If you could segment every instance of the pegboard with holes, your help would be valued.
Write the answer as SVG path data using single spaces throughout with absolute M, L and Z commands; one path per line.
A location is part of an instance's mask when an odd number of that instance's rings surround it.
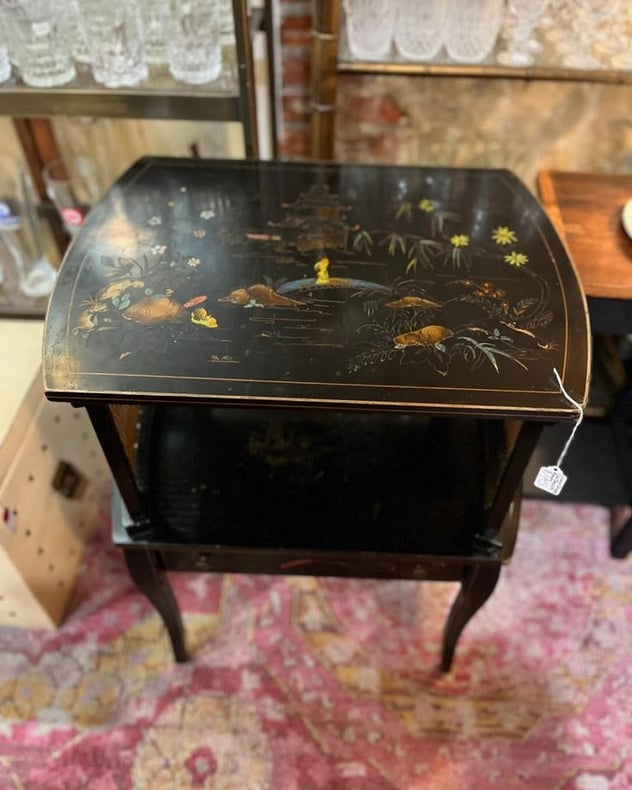
M 45 401 L 39 371 L 0 449 L 0 624 L 28 628 L 53 628 L 63 620 L 71 597 L 86 538 L 97 527 L 109 493 L 109 470 L 85 410 Z

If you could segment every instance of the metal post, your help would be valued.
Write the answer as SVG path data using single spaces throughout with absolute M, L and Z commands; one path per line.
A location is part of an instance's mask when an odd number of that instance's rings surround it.
M 233 7 L 239 87 L 240 120 L 242 124 L 246 157 L 250 159 L 255 159 L 259 156 L 257 133 L 257 120 L 254 69 L 252 46 L 252 32 L 250 28 L 250 23 L 247 0 L 233 0 Z
M 329 0 L 325 2 L 313 2 L 312 56 L 310 92 L 311 102 L 311 156 L 317 160 L 332 160 L 334 155 L 334 138 L 339 25 L 340 21 L 340 0 Z

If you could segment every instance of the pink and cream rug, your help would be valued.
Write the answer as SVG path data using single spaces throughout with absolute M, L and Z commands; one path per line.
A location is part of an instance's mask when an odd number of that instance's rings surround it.
M 595 507 L 526 502 L 514 562 L 504 571 L 495 594 L 464 632 L 451 674 L 443 676 L 436 671 L 443 623 L 456 588 L 452 584 L 274 577 L 180 575 L 173 578 L 195 659 L 186 665 L 174 665 L 159 617 L 131 583 L 106 529 L 95 535 L 88 550 L 72 615 L 56 633 L 0 629 L 0 787 L 30 790 L 91 790 L 216 788 L 220 790 L 381 790 L 470 790 L 528 788 L 592 790 L 622 790 L 632 787 L 632 558 L 620 563 L 607 555 L 607 512 Z

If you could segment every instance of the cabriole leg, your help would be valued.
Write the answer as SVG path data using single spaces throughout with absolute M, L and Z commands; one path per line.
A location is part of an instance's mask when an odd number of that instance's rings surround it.
M 445 626 L 442 651 L 441 670 L 446 673 L 450 670 L 457 642 L 463 630 L 469 621 L 491 595 L 497 583 L 502 566 L 499 561 L 466 566 L 461 579 L 461 588 L 452 606 Z
M 168 632 L 176 662 L 185 662 L 189 660 L 185 644 L 185 637 L 183 624 L 179 607 L 157 553 L 146 549 L 124 549 L 125 560 L 130 574 L 139 589 L 154 606 L 160 615 Z

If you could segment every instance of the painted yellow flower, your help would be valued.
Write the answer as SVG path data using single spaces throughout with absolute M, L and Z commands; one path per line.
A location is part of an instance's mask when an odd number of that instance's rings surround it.
M 504 256 L 505 262 L 513 266 L 518 267 L 525 265 L 529 260 L 527 255 L 523 253 L 515 252 L 515 251 Z
M 419 203 L 418 206 L 421 211 L 428 213 L 435 211 L 436 207 L 435 203 L 427 198 L 423 198 Z
M 516 243 L 517 237 L 515 232 L 507 227 L 503 226 L 499 226 L 493 230 L 492 235 L 493 241 L 500 245 L 506 245 Z
M 452 246 L 456 248 L 465 247 L 469 245 L 469 236 L 465 234 L 455 234 L 450 238 L 450 242 Z

